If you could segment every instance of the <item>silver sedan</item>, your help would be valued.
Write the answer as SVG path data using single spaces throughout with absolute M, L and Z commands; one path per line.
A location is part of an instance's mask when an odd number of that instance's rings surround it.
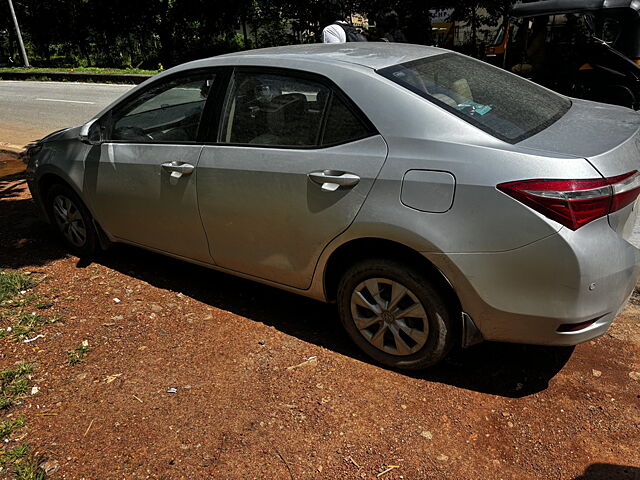
M 409 369 L 424 368 L 441 360 L 454 345 L 467 346 L 482 340 L 570 346 L 603 335 L 632 292 L 640 271 L 640 251 L 628 242 L 638 212 L 640 187 L 640 116 L 629 109 L 567 98 L 504 71 L 456 53 L 423 46 L 369 43 L 365 44 L 304 45 L 243 52 L 188 63 L 162 73 L 129 92 L 83 126 L 62 130 L 42 140 L 29 151 L 29 184 L 33 197 L 71 250 L 84 257 L 114 242 L 124 242 L 325 301 L 336 302 L 345 330 L 361 349 L 383 365 Z

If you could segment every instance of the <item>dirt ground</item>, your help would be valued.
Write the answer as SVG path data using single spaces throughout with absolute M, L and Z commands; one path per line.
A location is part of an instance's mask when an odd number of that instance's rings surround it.
M 8 174 L 0 178 L 0 269 L 19 269 L 40 281 L 33 290 L 52 303 L 46 314 L 61 316 L 62 320 L 39 330 L 44 336 L 29 344 L 0 340 L 0 369 L 25 360 L 36 364 L 32 384 L 40 390 L 3 415 L 25 415 L 27 424 L 21 439 L 55 465 L 53 478 L 66 479 L 430 479 L 640 480 L 640 374 L 640 297 L 636 296 L 605 336 L 572 349 L 485 343 L 451 355 L 444 364 L 420 374 L 399 373 L 372 364 L 353 347 L 341 331 L 335 308 L 284 292 L 128 247 L 117 246 L 89 264 L 66 254 L 47 226 L 38 219 L 21 174 Z M 87 340 L 90 350 L 84 361 L 71 367 L 66 352 Z M 314 356 L 318 359 L 290 369 Z

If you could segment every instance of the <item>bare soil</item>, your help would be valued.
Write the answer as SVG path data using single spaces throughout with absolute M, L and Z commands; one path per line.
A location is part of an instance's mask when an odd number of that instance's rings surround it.
M 636 296 L 604 337 L 570 349 L 487 343 L 453 353 L 442 365 L 419 374 L 396 372 L 372 364 L 344 337 L 334 307 L 133 248 L 118 246 L 89 263 L 68 255 L 46 225 L 38 219 L 21 174 L 0 177 L 0 268 L 24 271 L 41 281 L 34 291 L 53 302 L 47 313 L 62 316 L 61 322 L 41 328 L 44 337 L 28 344 L 0 340 L 0 369 L 29 360 L 37 365 L 33 382 L 40 390 L 3 415 L 26 416 L 25 440 L 58 468 L 52 478 L 71 479 L 443 479 L 585 479 L 640 480 L 640 379 L 634 372 L 640 372 L 640 302 Z M 65 353 L 87 339 L 91 350 L 80 364 L 70 366 Z M 314 356 L 318 359 L 290 369 Z

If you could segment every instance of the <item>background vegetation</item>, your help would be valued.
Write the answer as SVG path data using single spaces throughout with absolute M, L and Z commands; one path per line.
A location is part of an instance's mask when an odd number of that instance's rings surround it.
M 193 0 L 13 0 L 31 63 L 39 67 L 59 67 L 63 68 L 98 67 L 150 69 L 166 68 L 185 61 L 244 49 L 295 43 L 318 42 L 321 29 L 341 16 L 346 17 L 351 13 L 360 13 L 375 21 L 393 9 L 398 15 L 399 27 L 411 43 L 432 44 L 430 13 L 437 9 L 454 8 L 453 19 L 471 26 L 472 36 L 466 53 L 479 53 L 477 33 L 484 24 L 499 24 L 511 2 L 507 0 L 462 0 L 446 1 L 424 0 L 241 0 L 237 1 Z M 21 62 L 7 1 L 0 0 L 0 55 L 11 55 L 18 66 Z M 376 31 L 371 32 L 374 40 Z

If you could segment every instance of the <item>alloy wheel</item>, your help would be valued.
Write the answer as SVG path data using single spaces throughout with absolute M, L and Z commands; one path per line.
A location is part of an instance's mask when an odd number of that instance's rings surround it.
M 87 240 L 87 232 L 84 220 L 80 211 L 73 201 L 64 195 L 57 195 L 53 200 L 53 212 L 56 223 L 63 236 L 73 245 L 77 247 L 83 247 Z
M 353 320 L 360 333 L 367 341 L 380 350 L 392 355 L 405 356 L 413 354 L 422 348 L 428 339 L 429 329 L 428 317 L 425 308 L 414 293 L 401 283 L 385 278 L 370 278 L 358 284 L 352 293 L 350 307 Z

